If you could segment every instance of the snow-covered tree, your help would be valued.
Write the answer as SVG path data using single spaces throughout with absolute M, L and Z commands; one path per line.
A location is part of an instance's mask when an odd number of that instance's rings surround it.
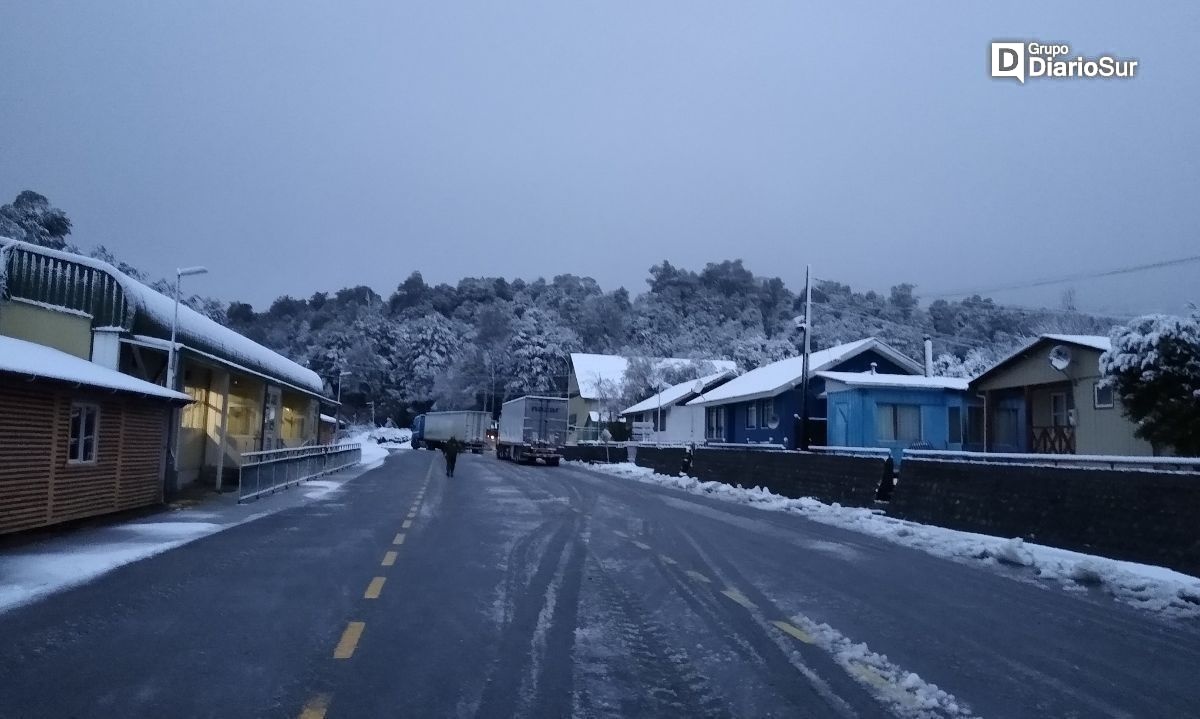
M 18 194 L 12 203 L 0 206 L 0 237 L 7 237 L 58 250 L 67 249 L 68 245 L 65 239 L 71 232 L 71 222 L 63 210 L 51 206 L 46 196 L 30 190 L 25 190 Z
M 1138 424 L 1137 435 L 1157 445 L 1172 447 L 1179 455 L 1200 456 L 1200 312 L 1194 312 L 1190 317 L 1151 315 L 1141 317 L 1113 330 L 1111 334 L 1112 349 L 1101 356 L 1101 371 L 1108 377 L 1118 396 L 1125 414 Z
M 972 348 L 966 352 L 965 356 L 961 357 L 951 353 L 943 353 L 935 357 L 933 364 L 933 374 L 940 377 L 973 378 L 978 376 L 991 367 L 998 359 L 993 353 L 981 348 Z
M 505 389 L 510 397 L 533 393 L 561 392 L 565 385 L 570 353 L 579 347 L 578 339 L 574 332 L 560 324 L 555 315 L 537 307 L 526 310 L 523 316 L 514 322 L 506 354 L 509 370 Z

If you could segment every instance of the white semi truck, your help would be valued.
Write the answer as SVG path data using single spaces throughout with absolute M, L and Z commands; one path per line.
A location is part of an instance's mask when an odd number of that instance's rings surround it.
M 486 433 L 491 421 L 490 413 L 483 411 L 444 411 L 442 412 L 431 412 L 415 417 L 412 423 L 412 437 L 411 444 L 414 449 L 426 448 L 438 450 L 453 436 L 458 440 L 463 449 L 478 454 L 482 452 L 486 439 Z
M 534 396 L 525 396 L 504 402 L 500 416 L 497 449 L 497 458 L 519 462 L 536 462 L 540 460 L 551 466 L 557 466 L 562 458 L 561 450 L 565 444 L 568 432 L 567 399 L 561 398 Z

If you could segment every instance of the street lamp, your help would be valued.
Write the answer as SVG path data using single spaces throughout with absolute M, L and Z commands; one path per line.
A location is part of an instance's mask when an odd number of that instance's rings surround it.
M 176 342 L 182 277 L 208 273 L 207 268 L 200 266 L 184 268 L 178 268 L 176 272 L 176 279 L 174 297 L 174 312 L 171 330 L 171 335 L 168 360 L 167 385 L 169 389 L 176 390 L 178 352 L 176 346 Z
M 352 373 L 346 370 L 341 370 L 338 374 L 337 393 L 336 397 L 337 405 L 337 409 L 335 419 L 335 436 L 341 431 L 340 422 L 341 394 L 343 378 L 352 374 Z

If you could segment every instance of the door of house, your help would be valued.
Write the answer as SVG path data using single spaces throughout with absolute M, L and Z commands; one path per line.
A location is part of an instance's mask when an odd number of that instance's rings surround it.
M 279 417 L 281 409 L 281 388 L 273 385 L 268 385 L 266 389 L 263 417 L 263 430 L 262 434 L 263 440 L 262 450 L 273 450 L 279 448 Z
M 849 446 L 849 434 L 848 403 L 840 402 L 834 405 L 834 418 L 832 426 L 830 429 L 830 444 L 834 446 Z

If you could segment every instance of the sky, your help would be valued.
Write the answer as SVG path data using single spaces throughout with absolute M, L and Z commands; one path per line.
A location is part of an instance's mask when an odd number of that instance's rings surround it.
M 573 0 L 569 2 L 78 2 L 4 3 L 0 15 L 0 203 L 32 188 L 66 211 L 74 223 L 73 241 L 85 249 L 99 244 L 157 276 L 181 266 L 207 264 L 210 274 L 188 279 L 190 291 L 266 307 L 274 297 L 367 284 L 386 296 L 415 269 L 433 284 L 471 276 L 591 275 L 604 287 L 643 291 L 649 266 L 664 260 L 699 271 L 705 263 L 741 257 L 752 271 L 802 288 L 805 268 L 865 291 L 911 281 L 924 296 L 1080 274 L 1200 254 L 1200 82 L 1194 72 L 1200 5 L 1194 2 L 772 2 Z M 997 39 L 1069 43 L 1074 53 L 1138 58 L 1139 76 L 1128 81 L 991 79 L 988 46 Z M 1200 299 L 1200 262 L 1168 269 L 1072 284 L 1080 308 L 1118 313 L 1179 310 Z M 1056 306 L 1066 285 L 995 293 L 997 301 Z

